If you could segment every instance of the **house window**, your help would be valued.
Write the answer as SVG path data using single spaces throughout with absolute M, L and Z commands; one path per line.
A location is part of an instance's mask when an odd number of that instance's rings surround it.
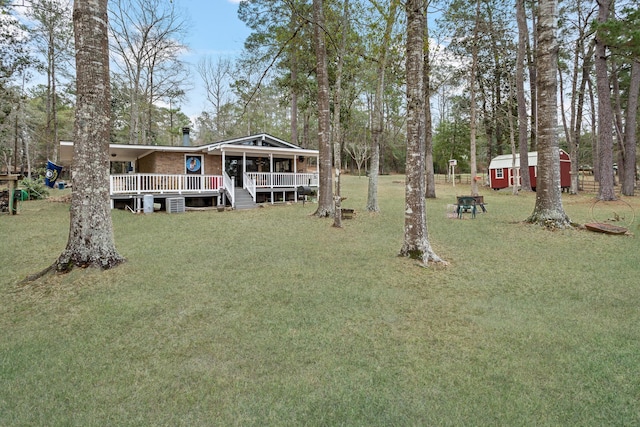
M 276 172 L 291 172 L 292 170 L 292 159 L 276 158 L 273 159 L 274 167 Z
M 186 155 L 185 158 L 185 174 L 197 174 L 199 175 L 203 173 L 202 155 Z
M 503 172 L 503 168 L 499 168 L 497 169 L 496 170 L 496 179 L 503 179 L 504 177 Z

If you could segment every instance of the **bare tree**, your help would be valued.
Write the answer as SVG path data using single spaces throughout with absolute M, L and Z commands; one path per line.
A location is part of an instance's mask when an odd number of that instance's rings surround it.
M 110 5 L 112 51 L 115 55 L 114 62 L 124 76 L 123 81 L 128 85 L 129 123 L 129 144 L 147 143 L 151 137 L 151 129 L 144 125 L 144 114 L 149 114 L 154 101 L 165 91 L 159 88 L 159 81 L 167 81 L 157 77 L 163 70 L 174 71 L 182 68 L 176 56 L 185 49 L 181 41 L 186 31 L 186 21 L 179 12 L 175 4 L 166 0 L 114 0 Z M 171 90 L 175 92 L 176 88 L 171 86 Z
M 557 89 L 558 48 L 557 37 L 558 13 L 558 0 L 540 0 L 539 5 L 539 18 L 538 69 L 539 119 L 538 142 L 538 174 L 536 188 L 536 203 L 532 214 L 526 221 L 550 228 L 563 228 L 570 227 L 570 221 L 563 209 L 560 182 L 560 167 L 559 146 L 557 132 L 558 119 L 557 102 Z
M 406 167 L 407 171 L 405 191 L 405 211 L 404 240 L 399 255 L 419 260 L 426 267 L 430 261 L 444 263 L 444 261 L 434 253 L 429 242 L 427 228 L 425 198 L 425 156 L 424 107 L 425 101 L 423 84 L 425 11 L 422 0 L 407 0 L 406 4 L 407 26 L 406 57 L 407 117 L 407 144 Z
M 20 108 L 22 91 L 15 84 L 17 78 L 24 77 L 26 69 L 33 65 L 36 61 L 29 49 L 29 34 L 18 18 L 12 13 L 7 0 L 0 0 L 0 155 L 5 165 L 7 174 L 11 171 L 11 157 L 13 161 L 13 169 L 18 171 L 18 159 L 19 151 L 17 143 L 18 134 L 15 128 L 18 118 L 17 112 Z M 14 137 L 13 145 L 9 140 L 9 136 L 13 131 Z
M 118 265 L 124 261 L 115 248 L 109 198 L 109 157 L 108 153 L 110 130 L 110 93 L 107 0 L 75 0 L 73 14 L 76 53 L 77 97 L 74 133 L 74 161 L 72 169 L 72 180 L 73 188 L 70 215 L 70 228 L 67 246 L 53 266 L 59 272 L 68 272 L 75 266 L 107 269 Z
M 204 84 L 207 99 L 213 109 L 216 137 L 223 137 L 226 131 L 224 119 L 221 113 L 222 106 L 228 101 L 228 97 L 227 93 L 229 86 L 229 79 L 232 73 L 232 65 L 230 59 L 226 58 L 219 58 L 215 63 L 210 56 L 206 56 L 199 61 L 197 65 L 197 70 Z
M 58 69 L 62 69 L 71 62 L 72 54 L 72 44 L 73 32 L 71 18 L 71 4 L 66 1 L 44 0 L 34 0 L 28 10 L 28 15 L 36 23 L 31 29 L 37 48 L 45 59 L 47 81 L 46 88 L 46 114 L 45 141 L 46 155 L 52 159 L 57 159 L 58 125 L 57 110 L 57 91 Z
M 351 141 L 344 144 L 344 149 L 355 163 L 358 170 L 358 176 L 361 176 L 361 171 L 367 160 L 370 156 L 369 151 L 369 144 L 365 142 Z

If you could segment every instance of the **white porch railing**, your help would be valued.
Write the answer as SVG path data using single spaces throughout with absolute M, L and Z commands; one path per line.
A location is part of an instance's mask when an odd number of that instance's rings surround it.
M 167 174 L 149 174 L 145 173 L 110 175 L 110 192 L 111 196 L 118 195 L 169 194 L 194 194 L 217 191 L 221 196 L 224 191 L 230 199 L 231 205 L 235 207 L 235 181 L 226 172 L 222 175 L 189 175 Z M 250 172 L 243 175 L 244 188 L 248 190 L 255 202 L 258 189 L 282 189 L 286 188 L 295 189 L 300 186 L 318 187 L 318 175 L 314 173 L 262 173 Z
M 254 182 L 256 188 L 296 188 L 300 186 L 305 186 L 318 187 L 318 174 L 314 173 L 279 173 L 257 172 L 249 172 L 245 174 L 245 179 L 248 178 Z
M 243 188 L 247 190 L 250 194 L 251 195 L 253 200 L 255 201 L 256 199 L 256 182 L 255 178 L 251 176 L 252 175 L 248 173 L 244 173 L 243 176 Z
M 223 177 L 218 175 L 188 175 L 166 174 L 132 174 L 110 175 L 110 195 L 127 194 L 172 194 L 195 193 L 218 191 L 223 188 L 224 182 Z
M 224 173 L 223 178 L 223 187 L 230 198 L 232 208 L 233 207 L 235 207 L 235 179 L 230 177 L 227 173 L 228 172 L 222 172 Z

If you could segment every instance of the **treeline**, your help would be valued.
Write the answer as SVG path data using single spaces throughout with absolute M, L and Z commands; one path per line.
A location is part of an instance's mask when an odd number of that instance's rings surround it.
M 191 126 L 197 144 L 265 131 L 308 148 L 318 147 L 318 99 L 312 4 L 307 0 L 242 0 L 237 15 L 251 30 L 242 55 L 236 58 L 206 56 L 192 69 L 183 61 L 188 18 L 179 0 L 113 0 L 109 2 L 113 143 L 178 145 L 182 126 Z M 449 0 L 428 2 L 425 32 L 425 73 L 431 108 L 429 133 L 435 173 L 446 173 L 449 159 L 457 159 L 460 172 L 469 171 L 477 160 L 477 172 L 485 171 L 492 156 L 537 148 L 539 94 L 536 88 L 540 17 L 536 0 Z M 558 131 L 561 147 L 571 154 L 576 173 L 583 164 L 592 166 L 598 179 L 603 158 L 616 163 L 622 183 L 632 195 L 636 166 L 637 97 L 640 80 L 640 41 L 637 31 L 640 15 L 635 1 L 571 0 L 560 3 L 558 84 L 560 120 Z M 325 0 L 324 5 L 331 115 L 340 119 L 332 122 L 332 138 L 340 139 L 342 167 L 362 173 L 370 168 L 372 149 L 379 150 L 379 173 L 405 171 L 406 127 L 405 13 L 399 0 Z M 2 11 L 0 97 L 0 170 L 27 171 L 57 157 L 57 140 L 71 138 L 75 100 L 71 6 L 70 0 L 34 0 L 20 4 L 0 0 Z M 207 106 L 197 117 L 189 118 L 181 110 L 195 81 L 205 87 Z M 473 139 L 476 155 L 472 162 L 470 147 Z

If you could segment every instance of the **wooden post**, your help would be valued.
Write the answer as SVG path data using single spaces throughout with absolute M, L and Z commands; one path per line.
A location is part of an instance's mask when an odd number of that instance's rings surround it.
M 7 175 L 0 175 L 0 182 L 4 181 L 8 183 L 9 192 L 9 196 L 8 205 L 9 213 L 13 215 L 17 214 L 17 208 L 14 204 L 14 192 L 17 187 L 18 175 L 11 174 Z
M 17 209 L 15 205 L 14 207 L 15 201 L 15 197 L 14 193 L 15 189 L 14 181 L 10 179 L 9 184 L 9 200 L 8 204 L 9 208 L 9 211 L 11 215 L 15 215 L 17 213 Z

